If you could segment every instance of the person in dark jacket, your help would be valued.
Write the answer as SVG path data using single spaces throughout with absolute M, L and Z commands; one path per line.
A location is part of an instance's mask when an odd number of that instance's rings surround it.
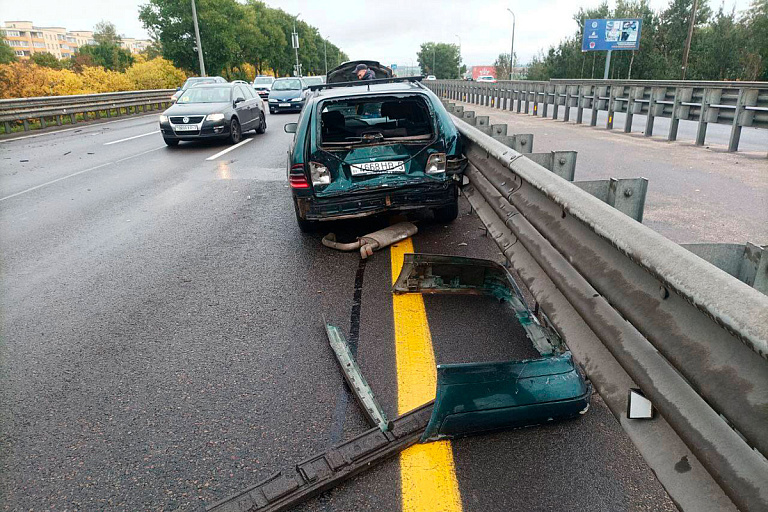
M 372 80 L 376 79 L 375 73 L 367 67 L 367 65 L 361 63 L 356 66 L 355 70 L 355 74 L 356 74 L 359 80 Z

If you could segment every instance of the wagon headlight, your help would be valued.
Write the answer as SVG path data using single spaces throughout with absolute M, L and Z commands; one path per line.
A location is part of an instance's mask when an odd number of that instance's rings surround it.
M 212 122 L 225 120 L 224 119 L 225 117 L 223 113 L 213 113 L 215 114 L 211 114 L 207 115 L 207 120 Z
M 426 166 L 426 173 L 429 174 L 444 173 L 446 169 L 446 157 L 445 153 L 434 153 L 429 156 Z
M 165 115 L 160 115 L 159 118 L 159 122 L 162 123 L 167 123 L 168 121 L 168 117 Z
M 310 172 L 313 186 L 324 185 L 329 185 L 331 181 L 331 177 L 329 169 L 325 166 L 321 164 L 314 162 L 310 162 Z

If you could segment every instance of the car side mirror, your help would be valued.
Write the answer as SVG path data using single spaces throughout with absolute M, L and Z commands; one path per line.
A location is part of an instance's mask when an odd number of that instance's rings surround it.
M 297 129 L 298 123 L 288 123 L 284 125 L 284 131 L 287 133 L 296 133 Z
M 235 106 L 236 105 L 240 103 L 245 101 L 245 98 L 241 97 L 237 97 L 234 101 Z

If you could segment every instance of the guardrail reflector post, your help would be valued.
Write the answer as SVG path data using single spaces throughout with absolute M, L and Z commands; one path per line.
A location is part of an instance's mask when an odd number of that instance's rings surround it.
M 736 278 L 764 294 L 768 295 L 768 245 L 761 246 L 750 243 L 743 244 L 723 243 L 698 243 L 696 244 L 681 244 L 681 246 Z

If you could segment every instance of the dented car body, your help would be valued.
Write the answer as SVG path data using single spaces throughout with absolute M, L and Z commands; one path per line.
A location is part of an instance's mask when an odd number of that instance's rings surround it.
M 297 123 L 286 124 L 286 131 L 295 133 L 288 155 L 287 170 L 298 223 L 301 228 L 310 228 L 318 221 L 360 217 L 383 212 L 431 208 L 440 220 L 452 221 L 458 213 L 458 184 L 466 162 L 459 134 L 438 98 L 417 81 L 398 81 L 386 79 L 351 84 L 331 84 L 320 86 L 310 95 Z
M 588 410 L 592 389 L 591 385 L 573 360 L 570 352 L 556 333 L 540 323 L 528 306 L 520 290 L 507 270 L 493 261 L 461 257 L 423 254 L 406 254 L 401 272 L 394 286 L 394 293 L 489 295 L 502 301 L 524 329 L 528 338 L 542 357 L 517 361 L 448 364 L 438 365 L 436 397 L 430 420 L 422 437 L 422 441 L 480 433 L 499 429 L 524 427 L 577 417 Z

